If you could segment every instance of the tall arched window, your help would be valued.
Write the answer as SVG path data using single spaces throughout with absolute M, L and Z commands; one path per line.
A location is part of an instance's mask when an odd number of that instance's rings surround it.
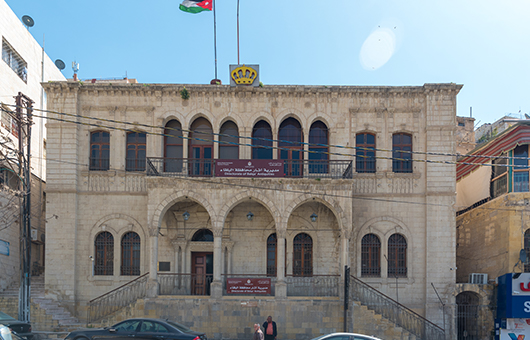
M 190 175 L 197 176 L 212 176 L 213 141 L 214 139 L 212 127 L 209 121 L 204 118 L 197 118 L 191 125 L 189 153 L 190 163 L 189 167 Z
M 328 131 L 327 127 L 324 123 L 320 121 L 315 121 L 311 126 L 309 134 L 309 152 L 308 156 L 309 162 L 309 173 L 327 173 L 328 171 L 329 148 L 328 145 Z
M 272 233 L 267 239 L 267 276 L 276 276 L 277 272 L 277 237 L 276 233 Z
M 96 131 L 91 133 L 90 140 L 90 170 L 96 170 L 100 171 L 109 170 L 110 148 L 110 135 L 108 132 L 100 131 Z
M 361 243 L 361 276 L 368 277 L 380 277 L 381 270 L 380 265 L 380 257 L 381 243 L 379 239 L 376 235 L 372 234 L 367 234 L 362 238 Z
M 285 175 L 289 177 L 302 177 L 303 143 L 303 135 L 300 123 L 295 118 L 288 118 L 280 124 L 278 139 L 279 137 L 278 145 L 279 149 L 278 151 L 279 157 L 277 158 L 284 160 L 285 164 L 284 169 Z
M 265 121 L 261 120 L 255 124 L 253 129 L 252 136 L 252 159 L 272 159 L 272 148 L 273 144 L 272 139 L 272 131 L 270 125 Z
M 182 172 L 183 145 L 182 128 L 181 123 L 176 120 L 170 120 L 166 125 L 164 131 L 164 172 Z
M 400 234 L 394 234 L 389 237 L 388 243 L 388 277 L 407 277 L 407 243 L 405 237 Z
M 128 232 L 122 237 L 121 244 L 121 275 L 140 275 L 140 238 L 138 234 L 134 232 Z
M 94 271 L 94 275 L 113 275 L 114 249 L 114 240 L 112 234 L 108 232 L 101 232 L 96 236 L 94 244 L 95 246 L 95 256 Z
M 231 121 L 226 121 L 221 127 L 219 139 L 219 159 L 239 159 L 239 137 L 238 128 L 236 124 Z
M 392 146 L 393 154 L 392 153 L 393 160 L 393 172 L 400 173 L 413 173 L 412 162 L 412 136 L 409 134 L 401 133 L 397 133 L 393 135 L 393 148 Z
M 213 234 L 211 230 L 207 229 L 200 229 L 193 235 L 192 240 L 194 242 L 213 242 L 214 240 Z
M 524 265 L 524 272 L 526 273 L 530 273 L 530 229 L 526 229 L 526 230 L 524 233 L 524 249 L 526 252 L 527 261 L 526 262 Z
M 126 159 L 126 171 L 145 171 L 146 161 L 146 134 L 138 132 L 127 132 Z
M 363 173 L 372 173 L 376 172 L 376 165 L 375 150 L 376 146 L 375 139 L 375 135 L 370 133 L 361 133 L 356 135 L 356 172 Z
M 293 276 L 313 276 L 312 253 L 312 248 L 313 244 L 312 239 L 309 235 L 304 233 L 299 233 L 301 234 L 296 235 L 293 242 Z

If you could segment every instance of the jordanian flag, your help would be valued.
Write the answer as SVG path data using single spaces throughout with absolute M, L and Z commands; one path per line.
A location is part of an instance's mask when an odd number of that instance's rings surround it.
M 214 0 L 184 0 L 180 6 L 179 8 L 183 11 L 191 13 L 199 13 L 205 11 L 212 11 L 212 1 Z

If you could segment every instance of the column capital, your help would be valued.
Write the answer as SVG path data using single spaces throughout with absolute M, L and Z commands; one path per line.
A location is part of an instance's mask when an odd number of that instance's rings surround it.
M 159 231 L 158 227 L 151 227 L 149 230 L 149 236 L 152 237 L 158 237 Z

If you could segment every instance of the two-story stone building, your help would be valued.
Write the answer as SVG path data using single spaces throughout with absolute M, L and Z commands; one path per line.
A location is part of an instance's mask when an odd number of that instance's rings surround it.
M 284 337 L 305 334 L 306 338 L 327 331 L 342 330 L 342 306 L 344 267 L 351 266 L 351 274 L 447 330 L 446 334 L 453 332 L 455 241 L 455 166 L 456 96 L 462 85 L 450 84 L 429 84 L 403 87 L 323 86 L 269 86 L 252 88 L 217 85 L 129 84 L 84 84 L 76 82 L 54 82 L 45 85 L 51 110 L 57 111 L 48 122 L 47 214 L 54 217 L 47 223 L 46 284 L 47 294 L 65 302 L 81 318 L 97 319 L 98 310 L 111 307 L 98 296 L 114 289 L 147 298 L 127 315 L 178 316 L 182 321 L 207 331 L 210 337 L 242 337 L 239 330 L 274 314 Z M 228 278 L 270 279 L 270 294 L 231 295 Z M 131 293 L 140 283 L 146 291 Z M 437 292 L 447 306 L 441 305 Z

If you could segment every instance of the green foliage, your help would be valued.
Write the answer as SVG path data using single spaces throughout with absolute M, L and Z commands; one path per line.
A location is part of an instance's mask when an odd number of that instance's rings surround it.
M 187 100 L 190 98 L 190 95 L 187 89 L 184 86 L 183 90 L 180 91 L 180 96 L 181 94 L 182 99 Z
M 264 85 L 260 80 L 259 85 L 259 87 L 263 88 L 264 86 Z

